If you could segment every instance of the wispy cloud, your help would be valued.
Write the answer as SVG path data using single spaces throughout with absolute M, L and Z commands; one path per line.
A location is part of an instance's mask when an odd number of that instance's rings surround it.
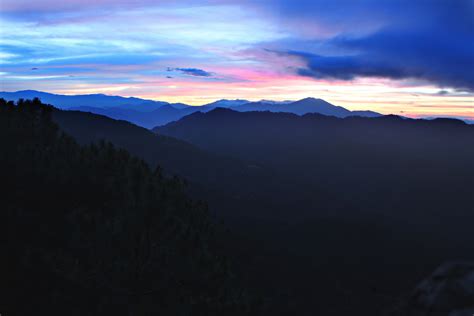
M 191 76 L 204 77 L 211 77 L 213 74 L 204 70 L 195 68 L 177 68 L 171 69 L 173 68 L 168 68 L 168 71 L 172 71 L 175 70 Z

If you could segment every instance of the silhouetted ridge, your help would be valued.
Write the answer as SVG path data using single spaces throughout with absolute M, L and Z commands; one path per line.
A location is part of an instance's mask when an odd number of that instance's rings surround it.
M 208 152 L 184 141 L 162 135 L 156 135 L 148 130 L 125 121 L 114 120 L 105 116 L 77 111 L 67 111 L 53 110 L 53 119 L 60 127 L 80 143 L 86 145 L 103 139 L 112 142 L 115 146 L 122 148 L 143 159 L 152 167 L 159 165 L 163 167 L 165 172 L 170 175 L 178 175 L 185 178 L 191 182 L 213 188 L 220 187 L 223 179 L 232 177 L 234 181 L 228 184 L 229 188 L 234 188 L 247 181 L 246 177 L 258 176 L 264 169 L 256 170 L 249 169 L 246 164 L 237 159 L 214 154 Z M 202 114 L 198 112 L 189 116 L 198 116 Z
M 448 125 L 467 125 L 467 123 L 463 121 L 458 119 L 448 118 L 437 118 L 433 119 L 434 122 L 443 124 Z
M 210 219 L 206 205 L 189 199 L 184 193 L 183 179 L 166 177 L 159 167 L 153 170 L 142 160 L 132 156 L 126 151 L 104 141 L 82 147 L 61 131 L 51 118 L 53 108 L 40 103 L 38 99 L 13 103 L 0 99 L 0 172 L 2 179 L 0 186 L 0 229 L 4 237 L 0 239 L 1 250 L 9 254 L 0 261 L 1 292 L 0 303 L 2 311 L 10 315 L 139 315 L 143 314 L 176 315 L 240 315 L 250 313 L 252 306 L 233 278 L 228 262 L 216 248 L 218 230 Z
M 250 102 L 246 100 L 228 100 L 224 99 L 200 106 L 191 106 L 181 103 L 171 104 L 167 102 L 148 100 L 131 97 L 109 96 L 102 94 L 76 95 L 60 95 L 31 90 L 12 92 L 0 92 L 0 97 L 15 101 L 21 98 L 30 99 L 36 97 L 47 103 L 51 104 L 58 108 L 83 111 L 104 115 L 116 119 L 127 120 L 135 124 L 148 128 L 164 125 L 195 112 L 207 112 L 218 107 L 229 108 L 240 112 L 253 111 L 285 112 L 301 115 L 308 113 L 320 113 L 326 115 L 341 117 L 353 116 L 376 117 L 381 114 L 370 111 L 350 111 L 342 107 L 333 105 L 321 99 L 307 98 L 297 101 L 281 101 L 262 100 L 258 102 Z
M 224 108 L 218 107 L 208 112 L 208 115 L 213 116 L 222 116 L 229 115 L 230 113 L 234 113 L 237 112 L 231 109 Z M 205 113 L 199 112 L 199 114 L 203 114 Z
M 259 183 L 250 201 L 235 199 L 223 204 L 235 214 L 229 222 L 244 223 L 240 228 L 265 246 L 256 247 L 254 260 L 244 259 L 239 263 L 254 272 L 254 279 L 263 281 L 257 285 L 275 294 L 273 314 L 293 315 L 297 314 L 336 315 L 358 314 L 378 316 L 383 315 L 411 292 L 417 283 L 444 262 L 458 259 L 474 260 L 474 238 L 472 231 L 474 196 L 474 127 L 454 121 L 410 119 L 393 115 L 371 118 L 350 116 L 345 118 L 315 114 L 298 115 L 286 113 L 216 111 L 180 120 L 156 129 L 156 132 L 184 140 L 211 152 L 235 157 L 272 170 L 274 177 Z

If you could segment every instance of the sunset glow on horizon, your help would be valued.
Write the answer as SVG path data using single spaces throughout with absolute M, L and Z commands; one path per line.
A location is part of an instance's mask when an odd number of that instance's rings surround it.
M 408 1 L 341 1 L 336 4 L 326 1 L 248 1 L 244 0 L 184 1 L 93 1 L 65 0 L 59 4 L 51 0 L 32 1 L 4 0 L 0 6 L 0 91 L 11 91 L 31 89 L 61 94 L 87 94 L 100 93 L 198 105 L 209 103 L 219 99 L 274 100 L 292 100 L 315 97 L 352 110 L 371 110 L 386 114 L 399 114 L 416 117 L 433 116 L 449 116 L 474 120 L 474 6 L 472 1 L 437 1 L 412 3 Z

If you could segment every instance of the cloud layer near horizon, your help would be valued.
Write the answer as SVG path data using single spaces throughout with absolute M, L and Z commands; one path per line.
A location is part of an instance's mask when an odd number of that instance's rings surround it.
M 377 93 L 384 93 L 385 97 L 398 92 L 406 98 L 405 108 L 415 105 L 435 105 L 442 102 L 472 102 L 474 87 L 474 0 L 433 1 L 383 0 L 334 1 L 322 0 L 270 0 L 266 1 L 234 0 L 185 1 L 157 0 L 67 0 L 59 2 L 51 0 L 2 0 L 0 48 L 2 90 L 16 90 L 30 88 L 68 93 L 100 92 L 168 99 L 198 103 L 206 97 L 212 100 L 220 97 L 261 98 L 295 98 L 307 96 L 324 96 L 356 106 L 363 99 L 377 104 Z M 426 94 L 434 99 L 421 99 Z

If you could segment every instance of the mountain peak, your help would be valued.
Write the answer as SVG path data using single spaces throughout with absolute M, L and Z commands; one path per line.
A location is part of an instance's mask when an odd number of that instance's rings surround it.
M 310 97 L 309 97 L 293 102 L 293 104 L 307 103 L 312 104 L 318 103 L 319 104 L 325 104 L 330 105 L 335 107 L 336 106 L 322 99 L 318 98 Z
M 238 99 L 233 100 L 227 99 L 222 99 L 211 103 L 203 105 L 203 106 L 212 107 L 218 107 L 231 108 L 237 106 L 239 106 L 245 104 L 249 102 L 248 100 Z
M 307 97 L 296 101 L 294 102 L 322 102 L 320 101 L 326 102 L 326 101 L 320 98 L 311 97 Z
M 15 92 L 17 93 L 27 93 L 36 92 L 40 92 L 40 91 L 28 89 L 29 90 L 21 90 Z
M 208 112 L 209 113 L 226 113 L 237 112 L 231 109 L 221 107 L 217 107 L 213 109 Z
M 50 93 L 45 92 L 29 89 L 31 90 L 21 90 L 14 92 L 8 92 L 13 94 L 28 95 L 53 95 Z M 4 93 L 3 91 L 2 93 Z
M 178 109 L 171 104 L 164 104 L 159 107 L 153 110 L 152 112 L 165 111 L 179 111 L 179 109 Z

